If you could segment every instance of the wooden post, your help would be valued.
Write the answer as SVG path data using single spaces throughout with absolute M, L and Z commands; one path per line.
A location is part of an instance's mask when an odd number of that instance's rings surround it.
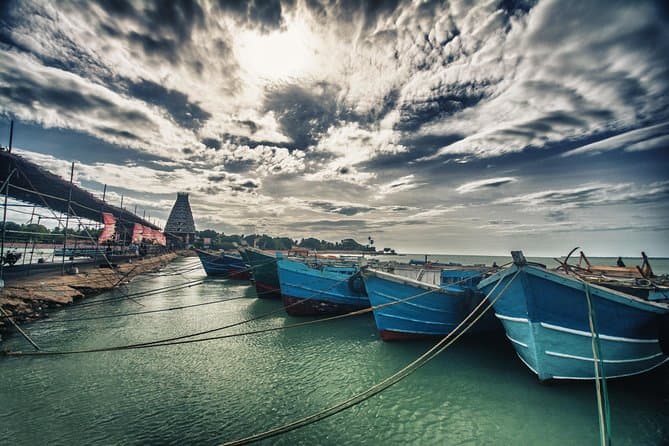
M 65 270 L 65 258 L 67 242 L 68 237 L 67 233 L 69 224 L 69 219 L 71 200 L 73 179 L 74 165 L 74 161 L 71 164 L 71 171 L 69 189 L 66 213 L 66 221 L 64 231 L 63 253 L 61 270 L 61 274 L 64 274 Z

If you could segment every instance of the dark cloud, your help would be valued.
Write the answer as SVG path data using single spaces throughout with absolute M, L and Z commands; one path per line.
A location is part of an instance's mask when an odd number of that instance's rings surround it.
M 5 1 L 0 8 L 0 41 L 16 51 L 30 54 L 39 60 L 45 66 L 56 68 L 65 71 L 76 73 L 85 77 L 90 76 L 102 79 L 109 79 L 113 77 L 112 71 L 103 65 L 96 56 L 85 49 L 62 30 L 58 25 L 60 19 L 57 15 L 53 15 L 53 9 L 27 2 Z M 37 32 L 49 34 L 50 39 L 58 43 L 56 50 L 52 53 L 41 51 L 33 51 L 29 44 L 25 45 L 21 42 L 26 42 L 25 35 Z M 42 22 L 50 23 L 51 26 L 41 25 L 37 31 L 26 18 L 30 16 L 39 17 Z
M 142 25 L 148 33 L 143 35 L 147 40 L 164 41 L 170 40 L 173 45 L 177 46 L 188 41 L 194 28 L 204 26 L 204 12 L 198 1 L 190 0 L 152 0 L 144 3 L 142 10 L 137 10 L 132 2 L 121 0 L 97 0 L 101 7 L 113 16 L 120 18 L 134 21 Z
M 407 132 L 399 142 L 402 145 L 408 149 L 406 151 L 395 153 L 383 153 L 368 161 L 360 164 L 369 170 L 391 169 L 404 171 L 409 164 L 416 163 L 419 159 L 433 155 L 438 152 L 441 148 L 463 139 L 465 135 L 455 134 L 444 134 L 442 135 L 432 134 L 417 136 Z
M 567 221 L 569 219 L 569 215 L 565 212 L 560 210 L 553 210 L 546 213 L 546 220 L 550 221 L 561 222 Z
M 131 1 L 127 0 L 97 0 L 97 3 L 105 10 L 113 14 L 128 17 L 134 16 L 137 12 L 133 5 Z
M 506 184 L 508 184 L 514 181 L 515 180 L 509 179 L 502 179 L 500 180 L 491 182 L 484 184 L 479 187 L 484 188 L 497 188 Z
M 336 204 L 331 202 L 323 201 L 314 201 L 309 203 L 310 206 L 314 208 L 323 210 L 327 212 L 350 216 L 355 215 L 361 213 L 367 213 L 375 209 L 370 207 L 364 206 L 344 206 Z
M 426 99 L 402 103 L 399 108 L 400 114 L 400 120 L 396 125 L 397 130 L 410 131 L 416 131 L 424 124 L 450 116 L 467 108 L 475 106 L 490 95 L 492 90 L 492 85 L 489 81 L 477 82 L 471 82 L 442 85 L 435 89 L 430 97 Z
M 97 0 L 101 7 L 107 13 L 109 17 L 102 17 L 97 24 L 101 31 L 110 37 L 126 39 L 131 47 L 140 49 L 142 53 L 150 58 L 155 58 L 167 61 L 174 65 L 185 64 L 189 65 L 195 73 L 202 73 L 203 67 L 200 51 L 193 46 L 193 35 L 196 30 L 204 30 L 207 25 L 205 14 L 200 2 L 193 0 L 152 0 L 139 4 L 123 1 Z M 209 54 L 210 57 L 228 55 L 230 50 L 226 43 L 213 47 L 219 47 L 223 50 L 221 54 Z M 132 22 L 133 26 L 128 28 L 127 24 Z
M 389 0 L 385 1 L 371 0 L 342 0 L 338 1 L 324 0 L 307 0 L 306 4 L 312 15 L 322 23 L 333 21 L 344 23 L 350 23 L 360 18 L 363 18 L 363 27 L 368 30 L 374 28 L 379 20 L 391 15 L 402 2 L 401 0 Z
M 126 130 L 119 130 L 115 128 L 109 127 L 97 127 L 96 130 L 111 136 L 115 136 L 120 137 L 125 139 L 136 140 L 140 140 L 137 136 L 130 132 Z
M 252 180 L 248 180 L 241 184 L 242 187 L 249 189 L 255 189 L 259 187 L 260 186 L 259 183 L 256 182 Z
M 287 226 L 295 228 L 296 231 L 301 231 L 305 230 L 318 231 L 343 228 L 361 228 L 366 227 L 368 222 L 364 220 L 356 219 L 354 220 L 348 219 L 346 220 L 323 220 L 303 221 L 290 224 Z
M 498 203 L 511 204 L 518 204 L 527 206 L 560 207 L 567 209 L 587 208 L 596 206 L 617 205 L 632 205 L 664 203 L 669 199 L 669 181 L 662 181 L 649 184 L 639 187 L 628 184 L 613 185 L 609 184 L 598 184 L 582 186 L 572 189 L 552 190 L 537 192 L 529 194 L 501 199 Z
M 127 36 L 129 42 L 142 48 L 144 53 L 150 56 L 158 56 L 175 64 L 178 60 L 179 49 L 176 40 L 170 37 L 157 37 L 150 35 L 132 31 Z
M 283 8 L 287 6 L 290 7 L 293 3 L 292 1 L 270 0 L 265 1 L 261 0 L 219 0 L 217 4 L 221 11 L 229 13 L 244 25 L 249 27 L 258 28 L 263 31 L 269 31 L 280 27 L 284 24 L 283 12 Z
M 207 178 L 209 181 L 216 182 L 220 182 L 226 179 L 227 178 L 227 174 L 223 172 L 215 174 L 213 174 L 208 176 Z
M 187 95 L 179 91 L 166 88 L 152 81 L 144 79 L 137 82 L 128 82 L 128 93 L 133 96 L 144 101 L 164 108 L 173 118 L 180 125 L 187 128 L 197 129 L 201 128 L 205 121 L 211 117 L 211 114 L 207 112 L 198 105 L 189 101 Z
M 217 150 L 221 148 L 221 143 L 218 139 L 212 138 L 205 138 L 201 141 L 206 147 L 211 148 Z
M 300 147 L 292 143 L 278 143 L 274 141 L 255 139 L 247 136 L 225 133 L 220 136 L 220 141 L 232 144 L 236 146 L 247 146 L 253 149 L 259 146 L 264 146 L 276 148 L 286 148 L 290 151 L 296 150 L 300 150 Z
M 234 173 L 242 174 L 248 172 L 256 165 L 257 161 L 252 160 L 248 159 L 240 159 L 230 158 L 225 160 L 225 168 L 227 172 Z
M 314 143 L 331 125 L 338 121 L 338 110 L 337 101 L 338 87 L 325 82 L 319 82 L 312 85 L 293 84 L 277 85 L 266 93 L 263 109 L 267 112 L 274 112 L 284 134 L 290 137 L 296 147 L 303 150 Z
M 539 0 L 501 0 L 499 4 L 501 9 L 505 11 L 509 15 L 520 15 L 528 13 L 536 4 Z
M 150 118 L 141 112 L 122 108 L 110 100 L 90 92 L 81 91 L 81 85 L 67 78 L 56 78 L 44 83 L 42 79 L 25 76 L 21 71 L 0 73 L 0 82 L 5 85 L 0 86 L 0 95 L 15 104 L 20 104 L 28 108 L 45 107 L 60 111 L 62 115 L 67 116 L 71 114 L 95 114 L 100 117 L 105 117 L 111 121 L 123 123 L 134 126 L 141 125 L 150 130 L 154 125 Z M 118 130 L 116 136 L 122 134 L 125 130 Z
M 258 130 L 258 126 L 254 121 L 248 120 L 238 120 L 237 123 L 247 128 L 253 133 L 254 133 Z

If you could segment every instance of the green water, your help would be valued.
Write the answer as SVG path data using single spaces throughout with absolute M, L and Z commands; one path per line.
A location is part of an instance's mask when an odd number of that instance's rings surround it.
M 275 332 L 178 346 L 56 357 L 0 358 L 0 445 L 111 445 L 216 444 L 253 434 L 316 412 L 365 389 L 409 363 L 433 344 L 429 342 L 384 343 L 379 338 L 370 315 Z M 344 445 L 370 444 L 413 445 L 595 445 L 599 442 L 594 387 L 590 382 L 561 382 L 545 387 L 520 361 L 502 334 L 462 339 L 418 372 L 372 399 L 325 420 L 269 440 L 263 444 Z M 248 296 L 238 300 L 182 310 L 110 319 L 62 323 L 37 322 L 24 326 L 43 349 L 63 350 L 126 344 L 191 333 L 247 319 L 281 307 L 280 301 L 257 300 L 251 287 L 243 283 L 209 279 L 205 285 L 139 299 L 143 307 L 129 300 L 88 307 L 72 307 L 53 313 L 53 320 L 147 310 L 204 302 L 225 297 Z M 665 366 L 650 373 L 609 383 L 614 445 L 669 445 L 669 367 Z M 130 292 L 152 289 L 203 277 L 201 270 L 178 276 L 145 275 L 128 286 Z M 237 332 L 301 321 L 281 313 L 226 331 Z M 2 346 L 15 350 L 30 349 L 21 338 L 12 335 Z M 176 260 L 169 268 L 181 268 L 197 264 L 196 258 Z

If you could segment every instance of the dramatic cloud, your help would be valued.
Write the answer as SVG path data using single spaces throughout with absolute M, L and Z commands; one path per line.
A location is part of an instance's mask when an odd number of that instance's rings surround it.
M 505 198 L 497 200 L 497 204 L 517 204 L 526 206 L 528 210 L 536 210 L 542 208 L 551 208 L 568 209 L 618 204 L 639 205 L 651 203 L 665 203 L 669 196 L 669 181 L 650 183 L 647 187 L 640 188 L 628 183 L 624 184 L 599 184 L 585 185 L 574 189 L 552 190 L 537 192 L 524 195 Z
M 618 236 L 628 251 L 650 243 L 669 256 L 669 236 L 662 221 L 669 221 L 667 182 L 669 138 L 669 15 L 662 1 L 623 2 L 535 0 L 525 1 L 324 1 L 318 0 L 216 1 L 194 0 L 158 1 L 102 0 L 54 3 L 43 0 L 8 0 L 0 8 L 0 138 L 4 138 L 9 118 L 17 120 L 15 142 L 21 153 L 57 173 L 66 175 L 70 160 L 75 160 L 77 182 L 96 191 L 107 183 L 112 197 L 120 195 L 164 220 L 176 191 L 189 191 L 197 223 L 230 232 L 260 227 L 277 235 L 335 237 L 380 234 L 400 250 L 504 251 L 529 243 L 547 251 L 582 237 L 581 227 L 602 251 L 610 250 L 612 236 Z M 555 240 L 542 236 L 549 232 L 561 233 Z

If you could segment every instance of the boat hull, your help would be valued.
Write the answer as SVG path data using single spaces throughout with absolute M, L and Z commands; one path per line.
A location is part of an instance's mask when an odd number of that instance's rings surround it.
M 420 284 L 416 281 L 392 274 L 369 270 L 364 276 L 365 284 L 373 308 L 374 318 L 382 339 L 388 341 L 444 336 L 452 332 L 474 309 L 484 297 L 482 293 L 470 290 L 443 288 L 434 285 Z M 496 329 L 498 325 L 489 311 L 468 331 L 477 332 Z
M 285 260 L 278 260 L 277 265 L 283 303 L 288 314 L 301 316 L 308 315 L 341 314 L 370 307 L 369 300 L 365 292 L 355 292 L 349 285 L 349 280 L 356 270 L 351 268 L 324 267 L 320 269 L 313 268 L 300 262 Z
M 196 251 L 207 276 L 223 277 L 238 280 L 251 280 L 250 268 L 241 259 L 224 254 L 220 255 L 216 255 L 201 251 Z
M 269 254 L 257 250 L 246 248 L 245 251 L 248 257 L 251 268 L 253 272 L 254 282 L 258 298 L 281 298 L 281 294 L 276 262 L 276 258 Z
M 532 266 L 522 266 L 518 275 L 494 304 L 495 315 L 502 323 L 509 338 L 522 362 L 542 380 L 557 379 L 595 379 L 595 357 L 593 353 L 593 337 L 590 325 L 588 303 L 585 285 L 575 278 Z M 599 336 L 599 353 L 597 358 L 607 378 L 623 377 L 643 373 L 666 363 L 669 358 L 662 350 L 660 343 L 660 326 L 669 310 L 616 291 L 590 284 L 588 290 L 596 321 L 596 332 Z M 516 267 L 514 269 L 488 278 L 480 286 L 483 291 L 489 291 L 499 278 L 502 282 L 498 288 L 499 292 L 511 281 Z

